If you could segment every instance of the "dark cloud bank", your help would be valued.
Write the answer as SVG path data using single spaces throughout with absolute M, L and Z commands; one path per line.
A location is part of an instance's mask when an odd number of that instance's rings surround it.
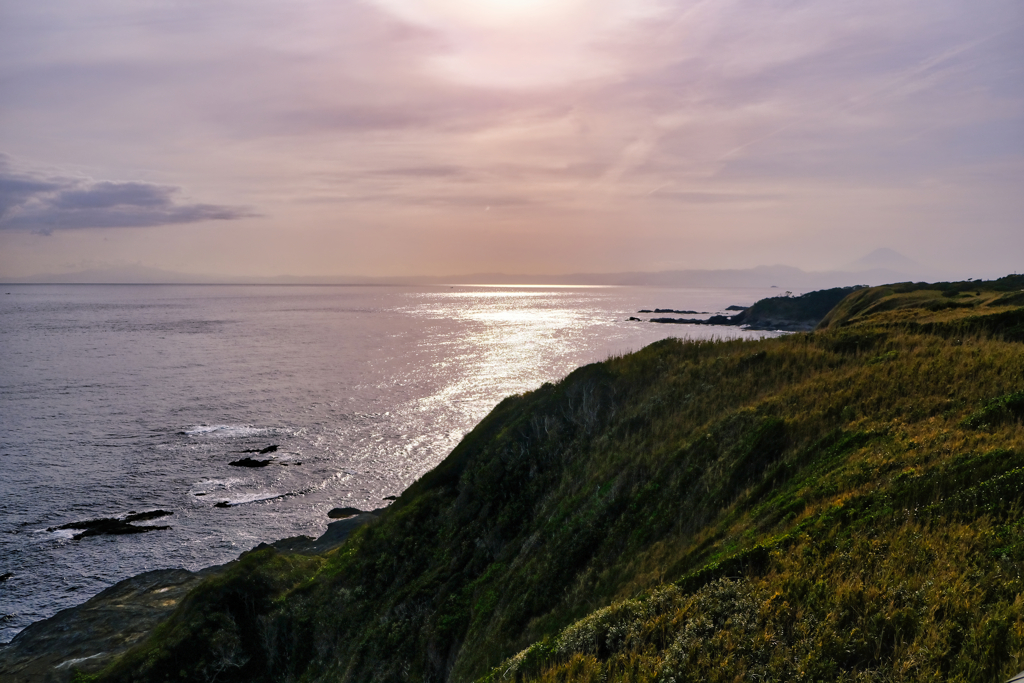
M 41 177 L 15 170 L 0 156 L 0 230 L 27 230 L 44 234 L 57 230 L 92 228 L 147 227 L 215 220 L 232 220 L 257 215 L 247 208 L 205 204 L 178 203 L 180 188 L 139 182 L 94 181 L 59 177 Z

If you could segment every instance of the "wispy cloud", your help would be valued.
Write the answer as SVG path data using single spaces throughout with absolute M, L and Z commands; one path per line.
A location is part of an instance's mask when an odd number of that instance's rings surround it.
M 529 270 L 531 263 L 516 263 L 526 230 L 535 230 L 535 253 L 574 269 L 642 269 L 671 247 L 698 265 L 781 260 L 811 267 L 821 254 L 871 250 L 881 242 L 910 252 L 919 247 L 951 261 L 970 251 L 981 264 L 1022 249 L 1020 171 L 1024 164 L 1024 18 L 1020 0 L 887 0 L 778 2 L 774 0 L 352 0 L 148 3 L 52 1 L 8 4 L 0 30 L 0 147 L 23 159 L 93 169 L 94 179 L 21 172 L 4 175 L 0 201 L 8 243 L 44 251 L 13 232 L 105 225 L 175 225 L 218 218 L 222 234 L 250 227 L 240 206 L 256 204 L 272 217 L 259 223 L 262 239 L 246 242 L 247 256 L 219 252 L 208 258 L 237 259 L 237 267 L 366 273 L 448 269 L 455 252 L 482 268 Z M 160 266 L 183 229 L 151 230 L 137 258 Z M 137 168 L 167 180 L 165 186 L 137 183 Z M 594 262 L 577 246 L 589 239 Z
M 8 158 L 0 154 L 0 230 L 27 230 L 47 235 L 56 230 L 99 228 L 151 227 L 214 220 L 233 220 L 256 215 L 250 209 L 197 203 L 184 203 L 177 200 L 182 188 L 138 182 L 101 181 L 63 177 L 49 177 L 14 170 Z

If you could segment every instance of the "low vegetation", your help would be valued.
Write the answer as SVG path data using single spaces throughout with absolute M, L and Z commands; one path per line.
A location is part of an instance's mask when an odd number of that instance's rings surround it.
M 106 681 L 790 681 L 999 681 L 1024 668 L 1024 346 L 1019 335 L 1024 314 L 1024 276 L 996 281 L 862 289 L 845 298 L 814 333 L 757 341 L 695 342 L 668 339 L 626 356 L 578 369 L 560 383 L 505 400 L 438 466 L 406 491 L 376 523 L 364 526 L 337 550 L 311 558 L 262 549 L 198 588 L 152 636 L 95 678 Z

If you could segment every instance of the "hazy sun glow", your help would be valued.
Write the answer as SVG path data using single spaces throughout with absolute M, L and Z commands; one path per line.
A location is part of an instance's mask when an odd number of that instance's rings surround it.
M 530 27 L 535 29 L 565 20 L 585 8 L 584 0 L 422 0 L 418 2 L 411 0 L 382 0 L 382 4 L 397 12 L 403 17 L 443 28 L 461 27 L 466 28 L 515 30 Z
M 595 47 L 606 36 L 631 25 L 632 20 L 659 12 L 658 0 L 373 0 L 397 17 L 432 29 L 445 37 L 448 50 L 430 61 L 428 70 L 446 80 L 493 88 L 547 87 L 607 76 L 617 71 L 616 64 Z
M 50 0 L 4 3 L 0 25 L 0 279 L 80 272 L 92 277 L 168 281 L 144 268 L 221 277 L 443 275 L 450 285 L 465 273 L 544 274 L 734 268 L 780 263 L 816 270 L 859 268 L 853 259 L 885 246 L 903 253 L 942 280 L 1000 276 L 1022 267 L 1024 201 L 1024 97 L 1022 0 L 951 0 L 750 2 L 741 0 L 318 0 L 202 3 Z

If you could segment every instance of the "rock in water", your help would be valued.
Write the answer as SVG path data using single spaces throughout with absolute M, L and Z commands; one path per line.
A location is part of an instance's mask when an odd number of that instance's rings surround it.
M 61 530 L 81 530 L 72 536 L 76 540 L 84 537 L 100 535 L 121 535 L 143 533 L 158 530 L 170 529 L 170 526 L 135 526 L 132 522 L 149 520 L 173 514 L 172 512 L 163 510 L 156 510 L 142 513 L 132 513 L 120 518 L 102 518 L 71 523 L 47 528 L 51 532 Z
M 363 511 L 353 507 L 343 507 L 339 508 L 334 508 L 328 512 L 328 517 L 332 519 L 337 519 L 349 517 L 363 513 Z
M 242 459 L 227 463 L 231 466 L 256 468 L 254 467 L 264 467 L 271 464 L 272 460 L 257 460 L 247 457 Z
M 161 510 L 156 510 L 139 513 L 130 513 L 122 519 L 126 522 L 132 522 L 145 521 L 162 517 L 172 515 L 173 511 Z
M 236 453 L 255 453 L 264 456 L 269 453 L 276 453 L 281 446 L 275 443 L 273 445 L 269 445 L 264 448 L 266 449 L 247 449 L 244 451 L 236 451 Z

